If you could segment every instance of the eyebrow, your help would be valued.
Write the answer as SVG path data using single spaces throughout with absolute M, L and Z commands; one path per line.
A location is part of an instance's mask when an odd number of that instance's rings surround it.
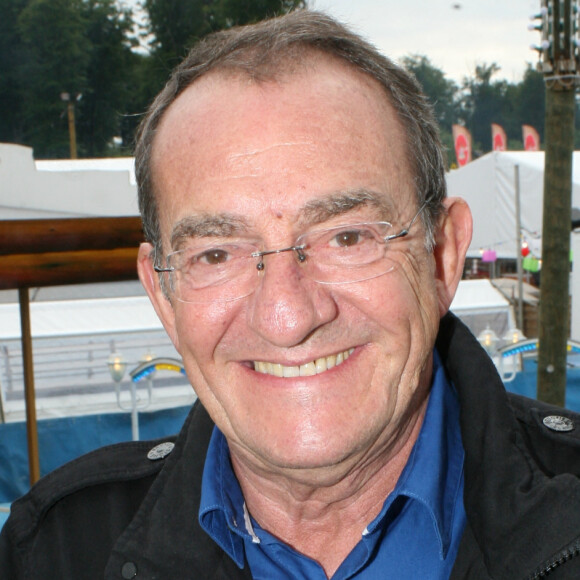
M 247 232 L 249 228 L 248 223 L 245 219 L 239 216 L 226 213 L 220 213 L 218 214 L 205 214 L 194 216 L 187 216 L 175 224 L 171 234 L 171 244 L 172 248 L 176 247 L 186 239 L 205 237 L 228 237 L 243 232 Z
M 334 217 L 344 215 L 362 207 L 371 207 L 377 210 L 381 219 L 393 216 L 394 206 L 392 202 L 386 194 L 364 189 L 357 189 L 343 192 L 338 192 L 323 198 L 309 201 L 304 206 L 301 211 L 300 221 L 302 224 L 315 225 L 320 224 Z
M 361 207 L 371 207 L 377 210 L 381 219 L 387 218 L 393 215 L 394 206 L 386 194 L 364 189 L 358 189 L 342 192 L 337 192 L 325 197 L 308 201 L 299 211 L 299 222 L 301 226 L 309 226 L 321 224 L 334 217 L 345 215 Z M 206 237 L 229 237 L 248 232 L 251 228 L 247 220 L 238 215 L 223 212 L 216 214 L 206 214 L 187 216 L 175 224 L 171 234 L 171 247 L 175 249 L 187 239 Z

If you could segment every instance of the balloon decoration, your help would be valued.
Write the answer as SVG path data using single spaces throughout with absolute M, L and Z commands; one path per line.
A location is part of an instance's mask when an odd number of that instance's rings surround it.
M 540 269 L 540 264 L 539 260 L 529 253 L 527 256 L 525 256 L 522 262 L 522 266 L 524 270 L 534 273 L 538 272 Z
M 482 252 L 482 254 L 481 261 L 485 263 L 491 263 L 496 261 L 497 259 L 497 255 L 496 251 L 491 249 L 488 249 Z

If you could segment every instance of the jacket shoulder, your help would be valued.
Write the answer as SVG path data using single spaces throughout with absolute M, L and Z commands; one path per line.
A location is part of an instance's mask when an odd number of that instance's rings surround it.
M 552 475 L 571 473 L 580 477 L 580 414 L 573 411 L 508 392 L 508 400 L 513 413 L 520 426 L 527 447 L 532 450 L 543 471 Z
M 137 483 L 153 480 L 164 464 L 161 460 L 172 445 L 176 437 L 169 437 L 151 441 L 120 443 L 100 448 L 63 465 L 42 478 L 23 496 L 11 505 L 11 516 L 6 523 L 3 532 L 11 535 L 16 543 L 23 541 L 34 532 L 50 511 L 59 503 L 74 496 L 81 502 L 84 494 L 95 493 L 95 488 L 109 488 L 113 486 L 118 489 L 117 493 L 122 493 L 120 488 L 127 488 L 128 492 L 132 489 L 141 487 L 144 483 Z M 144 487 L 149 488 L 149 482 Z
M 0 578 L 43 580 L 47 578 L 75 578 L 79 580 L 92 580 L 102 577 L 112 550 L 160 481 L 174 470 L 179 457 L 183 454 L 184 440 L 192 436 L 196 442 L 200 433 L 211 432 L 213 424 L 202 406 L 195 403 L 178 435 L 152 441 L 122 443 L 102 448 L 80 457 L 45 476 L 24 496 L 12 505 L 11 514 L 0 534 Z

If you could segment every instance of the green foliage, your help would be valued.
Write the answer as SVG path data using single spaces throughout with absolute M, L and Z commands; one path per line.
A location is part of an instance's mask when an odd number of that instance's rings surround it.
M 467 123 L 466 124 L 471 131 L 474 147 L 478 154 L 491 150 L 491 124 L 495 122 L 501 124 L 508 104 L 506 97 L 508 86 L 505 81 L 491 82 L 492 76 L 501 69 L 493 62 L 490 66 L 485 64 L 476 66 L 475 76 L 464 81 L 463 86 L 463 108 Z
M 24 61 L 23 44 L 18 31 L 18 17 L 28 0 L 0 0 L 0 141 L 6 138 L 5 136 L 14 136 L 17 140 L 22 139 L 23 127 L 22 119 L 24 112 L 20 89 L 22 81 Z
M 66 102 L 61 98 L 65 93 L 75 103 L 78 149 L 80 155 L 100 156 L 107 153 L 110 140 L 120 132 L 121 116 L 129 92 L 133 57 L 130 36 L 133 24 L 130 14 L 118 8 L 113 0 L 23 0 L 16 2 L 0 0 L 0 22 L 7 24 L 7 36 L 0 34 L 2 49 L 5 42 L 14 48 L 15 59 L 4 58 L 5 51 L 0 49 L 2 70 L 0 88 L 2 111 L 10 111 L 11 115 L 3 114 L 0 123 L 0 140 L 33 146 L 36 157 L 67 157 L 69 153 L 69 132 Z
M 145 7 L 149 15 L 151 31 L 154 37 L 152 54 L 153 64 L 151 71 L 159 86 L 165 81 L 170 71 L 185 55 L 189 48 L 208 33 L 236 26 L 258 21 L 262 19 L 284 13 L 296 8 L 305 6 L 305 0 L 145 0 Z
M 429 97 L 433 105 L 436 117 L 442 130 L 449 132 L 459 113 L 457 99 L 458 87 L 454 82 L 445 78 L 445 74 L 440 70 L 433 66 L 428 58 L 422 55 L 412 55 L 403 58 L 401 63 L 403 67 L 414 75 L 421 85 L 424 91 Z
M 23 102 L 25 109 L 25 139 L 50 156 L 61 156 L 68 150 L 67 121 L 60 95 L 67 92 L 74 97 L 86 88 L 86 71 L 90 58 L 90 53 L 84 35 L 85 21 L 82 12 L 82 0 L 32 0 L 21 13 L 18 19 L 18 28 L 20 32 L 24 50 L 25 60 L 22 71 L 23 75 L 21 85 Z
M 113 137 L 120 134 L 122 117 L 131 94 L 133 85 L 132 79 L 133 75 L 134 56 L 131 50 L 133 42 L 129 39 L 133 24 L 130 13 L 117 9 L 113 0 L 89 0 L 84 2 L 83 11 L 86 23 L 86 42 L 91 47 L 90 58 L 86 71 L 86 81 L 83 95 L 78 107 L 78 121 L 77 125 L 84 155 L 91 157 L 109 154 L 110 143 Z

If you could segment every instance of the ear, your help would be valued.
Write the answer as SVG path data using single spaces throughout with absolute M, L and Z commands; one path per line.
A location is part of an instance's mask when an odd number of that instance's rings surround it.
M 148 243 L 142 243 L 139 249 L 137 263 L 137 267 L 139 278 L 149 297 L 156 312 L 175 347 L 179 352 L 179 343 L 177 334 L 175 330 L 175 314 L 172 306 L 169 300 L 163 291 L 160 284 L 159 274 L 153 270 L 154 250 L 152 245 Z
M 470 210 L 466 202 L 461 198 L 445 198 L 444 203 L 446 212 L 442 217 L 436 237 L 436 244 L 434 250 L 436 269 L 435 276 L 439 303 L 440 317 L 448 311 L 460 281 L 462 277 L 466 253 L 472 238 L 472 218 Z

